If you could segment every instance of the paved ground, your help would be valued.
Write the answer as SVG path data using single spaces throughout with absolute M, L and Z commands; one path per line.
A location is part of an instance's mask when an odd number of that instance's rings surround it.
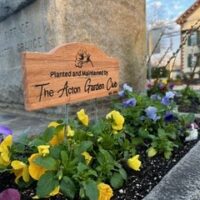
M 150 194 L 143 199 L 144 200 L 200 200 L 200 141 L 194 148 L 190 150 L 188 154 L 184 157 L 181 160 L 162 180 L 150 193 Z
M 185 88 L 186 87 L 185 83 L 184 85 L 175 85 L 173 89 L 176 90 L 181 90 Z M 191 85 L 189 86 L 195 90 L 199 91 L 200 89 L 200 85 Z

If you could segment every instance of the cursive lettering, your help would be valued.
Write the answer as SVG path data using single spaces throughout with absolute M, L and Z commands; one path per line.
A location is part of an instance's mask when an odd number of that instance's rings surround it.
M 89 93 L 93 91 L 101 90 L 105 88 L 104 84 L 96 83 L 98 84 L 92 84 L 91 82 L 91 78 L 88 78 L 86 81 L 84 89 L 85 92 Z

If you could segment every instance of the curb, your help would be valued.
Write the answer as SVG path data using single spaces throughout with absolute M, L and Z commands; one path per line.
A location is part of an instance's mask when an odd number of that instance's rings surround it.
M 175 165 L 153 189 L 143 200 L 200 200 L 200 140 L 179 162 Z

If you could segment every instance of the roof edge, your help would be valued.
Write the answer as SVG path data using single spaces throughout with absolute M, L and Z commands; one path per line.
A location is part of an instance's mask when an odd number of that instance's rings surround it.
M 186 22 L 186 20 L 192 13 L 194 11 L 199 7 L 200 7 L 200 0 L 195 0 L 197 1 L 193 4 L 180 16 L 178 18 L 176 21 L 177 24 L 181 25 Z

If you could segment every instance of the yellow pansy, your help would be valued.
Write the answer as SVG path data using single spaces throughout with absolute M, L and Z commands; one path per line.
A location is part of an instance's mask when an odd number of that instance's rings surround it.
M 39 180 L 41 176 L 45 173 L 46 169 L 45 168 L 41 166 L 36 164 L 34 161 L 36 158 L 40 156 L 40 154 L 38 153 L 34 153 L 36 154 L 33 154 L 28 158 L 29 164 L 28 170 L 31 177 L 36 180 Z
M 92 159 L 92 157 L 88 152 L 84 152 L 80 155 L 83 155 L 85 159 L 87 165 L 89 165 Z
M 29 182 L 30 178 L 28 170 L 28 166 L 24 163 L 20 161 L 16 160 L 15 160 L 13 161 L 12 161 L 11 165 L 13 169 L 13 171 L 16 177 L 15 180 L 16 183 L 18 183 L 19 178 L 22 177 L 25 182 Z
M 89 122 L 89 118 L 87 114 L 86 114 L 84 109 L 81 109 L 78 113 L 77 111 L 77 116 L 79 120 L 83 125 L 88 126 Z
M 45 156 L 48 154 L 49 154 L 49 150 L 50 146 L 48 145 L 39 145 L 37 148 L 40 155 Z
M 163 79 L 162 82 L 162 83 L 166 85 L 168 82 L 168 80 L 167 79 Z
M 117 131 L 122 130 L 124 122 L 124 118 L 118 111 L 114 110 L 112 111 L 106 115 L 106 119 L 113 119 L 113 121 L 112 126 L 113 130 Z
M 54 196 L 58 194 L 59 194 L 60 188 L 60 186 L 59 186 L 55 187 L 55 189 L 48 195 L 50 196 Z
M 128 166 L 134 170 L 136 171 L 140 171 L 141 163 L 141 161 L 139 159 L 139 155 L 136 155 L 132 157 L 133 158 L 128 159 Z
M 99 192 L 98 200 L 110 200 L 113 195 L 113 191 L 111 187 L 107 184 L 103 183 L 99 183 L 97 187 Z
M 64 128 L 61 130 L 53 136 L 53 137 L 49 142 L 52 146 L 57 145 L 63 142 L 64 140 Z M 56 122 L 52 122 L 47 126 L 50 127 L 55 127 L 56 128 L 59 124 L 60 126 L 60 124 Z
M 147 150 L 148 157 L 150 157 L 150 158 L 156 155 L 157 154 L 157 150 L 155 148 L 151 147 L 148 149 Z
M 75 132 L 72 128 L 71 130 L 71 128 L 68 124 L 67 129 L 67 137 L 73 137 Z
M 9 150 L 12 144 L 12 135 L 7 136 L 1 143 L 0 146 L 0 165 L 5 166 L 5 167 L 9 165 L 10 163 L 10 152 Z

